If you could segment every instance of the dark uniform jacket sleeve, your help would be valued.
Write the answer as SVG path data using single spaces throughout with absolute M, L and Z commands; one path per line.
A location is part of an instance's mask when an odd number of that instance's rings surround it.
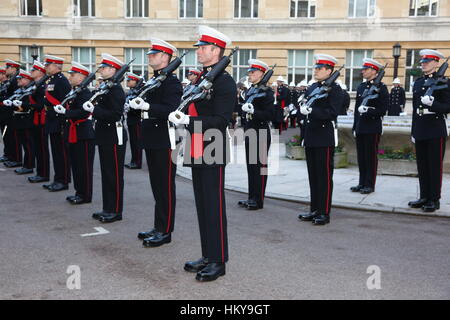
M 389 104 L 389 93 L 385 84 L 381 84 L 378 98 L 377 99 L 369 100 L 368 106 L 373 107 L 376 109 L 369 108 L 365 115 L 363 113 L 362 117 L 367 116 L 382 116 L 386 114 L 387 108 Z
M 92 94 L 88 89 L 84 89 L 86 90 L 81 91 L 74 100 L 74 101 L 70 103 L 70 109 L 66 111 L 65 116 L 69 119 L 77 120 L 84 119 L 88 117 L 89 117 L 90 113 L 84 110 L 82 106 L 83 106 L 84 102 L 88 101 L 91 98 Z
M 38 88 L 36 90 L 31 96 L 35 103 L 31 104 L 31 108 L 36 111 L 40 112 L 44 108 L 45 92 L 45 84 L 43 84 Z
M 311 105 L 312 111 L 309 116 L 311 119 L 318 120 L 335 120 L 338 114 L 338 110 L 339 110 L 342 104 L 342 97 L 341 88 L 337 84 L 333 84 L 332 89 L 329 93 L 327 99 L 323 99 L 317 100 Z M 327 100 L 328 104 L 324 104 L 322 100 Z
M 450 111 L 450 88 L 440 90 L 434 92 L 434 100 L 432 106 L 429 107 L 429 110 L 433 112 L 444 113 L 449 113 Z
M 150 107 L 149 112 L 149 116 L 160 119 L 167 120 L 169 114 L 177 109 L 180 103 L 181 98 L 183 91 L 181 84 L 179 80 L 176 76 L 172 74 L 165 80 L 160 88 L 163 91 L 158 94 L 161 98 L 158 102 L 152 103 L 151 97 L 149 100 Z
M 108 95 L 108 99 L 104 99 L 100 100 L 98 104 L 94 109 L 93 115 L 96 119 L 111 123 L 119 121 L 121 119 L 124 109 L 125 98 L 125 94 L 123 90 L 120 85 L 116 84 L 110 90 Z
M 270 121 L 273 119 L 275 110 L 274 107 L 274 93 L 272 89 L 271 88 L 267 88 L 265 96 L 260 98 L 255 99 L 254 103 L 253 103 L 255 108 L 254 110 L 253 119 L 261 121 Z

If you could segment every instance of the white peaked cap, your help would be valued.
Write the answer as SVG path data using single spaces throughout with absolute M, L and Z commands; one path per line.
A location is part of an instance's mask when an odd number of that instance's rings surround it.
M 284 79 L 283 76 L 277 76 L 279 77 L 275 80 L 278 81 L 283 81 L 284 83 Z
M 150 40 L 152 46 L 148 53 L 146 54 L 151 54 L 159 52 L 164 52 L 170 55 L 173 55 L 178 53 L 177 48 L 169 43 L 161 39 L 152 37 Z
M 18 68 L 20 68 L 21 64 L 15 61 L 10 59 L 7 59 L 5 60 L 6 66 L 10 66 Z
M 269 66 L 264 62 L 260 60 L 254 59 L 249 59 L 248 61 L 249 67 L 248 71 L 261 70 L 259 71 L 266 72 L 269 68 Z
M 436 50 L 428 49 L 422 49 L 419 53 L 422 58 L 420 61 L 421 62 L 425 62 L 433 60 L 440 61 L 438 60 L 442 59 L 446 57 L 440 52 Z
M 222 48 L 226 48 L 226 47 L 231 45 L 232 43 L 230 38 L 222 33 L 208 26 L 202 25 L 198 27 L 198 32 L 200 36 L 200 38 L 196 44 L 193 46 L 197 46 L 208 45 L 213 44 Z
M 401 84 L 400 79 L 399 78 L 395 78 L 393 81 L 393 84 Z
M 79 63 L 74 61 L 72 61 L 72 64 L 71 69 L 67 72 L 72 73 L 80 73 L 87 76 L 88 75 L 90 74 L 90 70 L 86 67 Z
M 291 87 L 295 87 L 295 82 L 294 81 L 290 81 L 292 82 L 288 85 Z
M 363 68 L 371 68 L 377 71 L 379 71 L 382 67 L 383 69 L 383 64 L 373 59 L 369 58 L 364 58 L 363 61 Z
M 297 84 L 297 87 L 303 87 L 301 86 L 307 87 L 308 85 L 308 84 L 306 80 L 302 80 L 301 82 Z
M 102 58 L 102 61 L 100 65 L 100 67 L 109 66 L 113 67 L 117 69 L 120 69 L 124 64 L 122 61 L 115 57 L 107 53 L 103 53 L 101 54 Z
M 45 55 L 44 58 L 44 63 L 47 64 L 53 63 L 58 64 L 63 64 L 65 60 L 66 59 L 57 56 L 51 55 Z
M 33 71 L 33 69 L 38 70 L 44 73 L 46 73 L 44 64 L 43 64 L 37 60 L 35 60 L 33 64 L 32 69 Z
M 313 56 L 316 64 L 316 66 L 327 65 L 334 67 L 338 62 L 338 60 L 333 56 L 326 54 L 317 54 Z

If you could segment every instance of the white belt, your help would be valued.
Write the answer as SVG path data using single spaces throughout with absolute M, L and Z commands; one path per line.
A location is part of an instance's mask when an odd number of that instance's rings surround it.
M 422 109 L 417 108 L 419 109 L 416 109 L 416 113 L 420 116 L 420 115 L 435 114 L 437 113 L 433 112 L 432 112 L 425 108 L 421 110 Z

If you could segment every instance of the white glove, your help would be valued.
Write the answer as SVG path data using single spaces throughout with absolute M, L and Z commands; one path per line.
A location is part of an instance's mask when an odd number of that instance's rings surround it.
M 254 113 L 254 106 L 250 103 L 246 103 L 242 106 L 242 110 L 245 112 L 252 114 Z
M 171 113 L 170 113 L 167 119 L 176 125 L 182 124 L 187 125 L 188 125 L 190 120 L 189 121 L 190 116 L 183 113 L 179 111 L 175 111 Z
M 369 108 L 369 107 L 361 105 L 358 109 L 358 112 L 362 114 L 367 112 Z
M 293 104 L 289 104 L 288 108 L 289 106 L 289 111 L 291 111 L 291 113 L 294 109 L 294 105 Z
M 12 101 L 10 100 L 5 100 L 4 99 L 3 104 L 8 107 L 12 106 Z
M 55 112 L 57 112 L 59 114 L 64 114 L 66 113 L 66 109 L 61 105 L 56 105 L 54 108 Z
M 129 103 L 125 103 L 124 106 L 124 113 L 128 113 L 130 109 L 130 107 Z
M 84 110 L 91 113 L 94 111 L 94 106 L 90 101 L 86 101 L 85 103 L 84 101 L 83 108 Z
M 22 101 L 18 100 L 14 100 L 12 103 L 14 106 L 18 108 L 22 106 Z
M 148 111 L 150 107 L 148 103 L 143 100 L 143 99 L 139 97 L 130 101 L 130 106 L 131 108 L 146 111 Z
M 300 109 L 300 112 L 304 115 L 308 115 L 312 112 L 312 108 L 307 107 L 306 105 L 302 105 Z
M 432 106 L 432 105 L 434 101 L 434 97 L 432 96 L 425 96 L 421 97 L 421 103 L 424 105 L 428 106 Z

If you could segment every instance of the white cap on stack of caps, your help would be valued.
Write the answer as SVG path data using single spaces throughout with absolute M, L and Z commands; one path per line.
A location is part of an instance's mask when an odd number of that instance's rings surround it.
M 17 78 L 25 78 L 31 80 L 33 80 L 33 78 L 32 78 L 30 73 L 22 69 L 20 69 L 19 74 L 18 73 Z
M 44 64 L 46 65 L 54 63 L 55 64 L 63 64 L 65 59 L 63 58 L 51 55 L 45 55 L 44 58 Z
M 263 72 L 264 73 L 268 70 L 269 66 L 264 62 L 260 60 L 254 59 L 250 59 L 248 60 L 249 68 L 247 71 L 248 72 L 258 70 Z
M 221 48 L 226 48 L 226 47 L 231 45 L 232 43 L 229 37 L 228 37 L 222 33 L 210 27 L 206 26 L 199 26 L 198 30 L 200 37 L 199 41 L 193 46 L 215 45 Z
M 142 77 L 131 72 L 128 72 L 127 75 L 127 79 L 125 80 L 130 81 L 140 81 L 141 78 Z
M 164 52 L 170 55 L 176 54 L 177 52 L 177 48 L 165 41 L 157 38 L 151 38 L 150 41 L 152 46 L 150 50 L 146 53 L 148 54 L 146 55 L 153 54 L 160 52 Z
M 101 67 L 105 67 L 107 66 L 112 67 L 116 69 L 120 69 L 124 64 L 122 61 L 115 57 L 107 53 L 102 53 L 101 56 L 102 56 L 102 60 L 100 65 L 98 66 Z
M 90 74 L 90 70 L 86 67 L 82 65 L 81 64 L 74 61 L 72 61 L 72 66 L 70 70 L 67 72 L 72 73 L 79 73 L 84 75 L 87 76 Z
M 372 69 L 378 72 L 382 67 L 383 69 L 383 65 L 377 61 L 373 59 L 369 58 L 364 58 L 363 61 L 363 69 L 371 68 Z
M 424 49 L 419 52 L 419 53 L 421 57 L 420 63 L 428 62 L 432 60 L 438 61 L 439 63 L 439 60 L 445 58 L 445 57 L 443 54 L 436 50 L 428 49 Z

